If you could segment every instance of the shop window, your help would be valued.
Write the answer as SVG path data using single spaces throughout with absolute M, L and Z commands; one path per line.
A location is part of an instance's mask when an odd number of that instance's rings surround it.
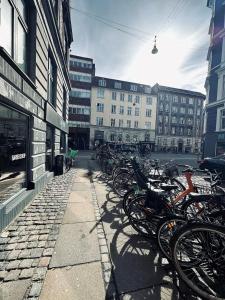
M 46 170 L 48 171 L 52 171 L 53 169 L 53 163 L 54 145 L 54 128 L 48 125 L 47 124 L 46 137 Z
M 60 151 L 61 153 L 65 153 L 66 151 L 66 134 L 65 133 L 61 131 L 60 140 Z
M 27 160 L 28 152 L 27 154 L 28 131 L 29 126 L 28 123 L 28 117 L 25 115 L 17 111 L 7 107 L 0 104 L 0 202 L 8 199 L 15 194 L 20 190 L 26 186 L 27 178 Z

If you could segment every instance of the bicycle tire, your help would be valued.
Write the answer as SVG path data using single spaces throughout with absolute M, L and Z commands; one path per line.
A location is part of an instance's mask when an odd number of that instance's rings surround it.
M 192 235 L 192 237 L 189 237 L 189 243 L 195 235 L 195 240 L 200 239 L 203 244 L 201 248 L 202 254 L 206 255 L 207 251 L 216 251 L 217 255 L 212 256 L 213 253 L 211 253 L 211 260 L 214 256 L 214 260 L 211 264 L 209 259 L 209 263 L 212 269 L 212 265 L 215 269 L 218 264 L 217 268 L 222 274 L 222 279 L 224 284 L 225 269 L 225 259 L 224 255 L 225 241 L 225 227 L 219 226 L 214 224 L 206 223 L 195 223 L 189 224 L 185 225 L 176 231 L 171 240 L 170 244 L 171 248 L 172 260 L 175 268 L 178 274 L 185 284 L 190 288 L 198 295 L 204 299 L 211 300 L 225 300 L 225 290 L 224 285 L 220 281 L 214 284 L 212 278 L 214 275 L 214 282 L 216 274 L 214 270 L 213 271 L 206 268 L 205 263 L 206 265 L 205 258 L 199 259 L 198 257 L 199 263 L 192 268 L 198 271 L 193 270 L 189 267 L 190 268 L 185 268 L 180 261 L 180 249 L 182 249 L 182 240 L 188 239 L 188 235 Z M 213 235 L 217 234 L 218 236 L 222 236 L 223 242 L 222 247 L 216 247 L 216 243 L 213 247 L 205 247 L 207 242 L 206 237 L 211 237 L 211 240 Z M 215 264 L 215 260 L 219 258 L 219 253 L 217 253 L 222 250 L 223 256 L 221 257 L 222 261 L 220 261 Z M 191 275 L 192 279 L 188 278 L 187 274 Z M 201 269 L 201 262 L 204 263 Z M 199 280 L 198 275 L 202 276 Z M 202 270 L 205 266 L 206 270 Z M 213 290 L 213 286 L 215 290 Z

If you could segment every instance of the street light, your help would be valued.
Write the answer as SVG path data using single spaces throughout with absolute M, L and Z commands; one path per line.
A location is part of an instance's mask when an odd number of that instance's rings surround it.
M 157 54 L 158 52 L 158 50 L 156 46 L 156 40 L 157 36 L 155 36 L 154 42 L 154 46 L 152 50 L 152 54 Z

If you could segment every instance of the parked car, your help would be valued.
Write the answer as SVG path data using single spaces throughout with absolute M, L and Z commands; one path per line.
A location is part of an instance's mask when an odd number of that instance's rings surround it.
M 211 171 L 216 170 L 218 172 L 222 172 L 223 177 L 225 180 L 225 154 L 224 154 L 213 157 L 209 157 L 205 158 L 201 161 L 199 163 L 199 168 L 202 169 L 207 169 Z

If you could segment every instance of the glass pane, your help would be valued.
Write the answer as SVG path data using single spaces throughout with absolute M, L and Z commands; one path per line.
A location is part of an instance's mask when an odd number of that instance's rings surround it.
M 26 33 L 19 21 L 18 24 L 18 47 L 17 52 L 18 50 L 17 57 L 17 62 L 20 68 L 25 72 L 26 70 Z
M 4 106 L 0 105 L 0 203 L 8 199 L 16 193 L 22 188 L 25 187 L 26 181 L 26 166 L 27 154 L 26 147 L 27 141 L 28 119 L 26 116 L 16 111 L 10 109 Z
M 3 0 L 5 1 L 1 1 L 0 10 L 0 46 L 2 46 L 12 57 L 12 6 L 9 4 L 8 0 Z
M 54 129 L 51 127 L 47 125 L 46 138 L 46 170 L 48 171 L 52 171 L 53 167 L 53 160 L 54 142 Z
M 17 0 L 17 7 L 21 16 L 25 21 L 26 19 L 26 12 L 25 1 L 23 0 Z

